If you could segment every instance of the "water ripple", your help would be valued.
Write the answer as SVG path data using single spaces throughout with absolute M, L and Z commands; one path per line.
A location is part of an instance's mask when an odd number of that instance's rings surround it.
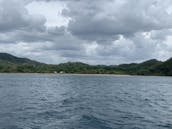
M 158 77 L 139 77 L 135 76 L 131 77 L 123 76 L 125 77 L 111 76 L 93 76 L 89 75 L 85 76 L 65 75 L 33 74 L 4 74 L 6 75 L 0 74 L 0 129 L 172 129 L 172 86 L 171 88 L 172 78 Z

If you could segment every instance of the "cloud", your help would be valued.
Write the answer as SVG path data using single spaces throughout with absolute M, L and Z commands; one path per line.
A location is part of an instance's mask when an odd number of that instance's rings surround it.
M 145 1 L 130 0 L 67 0 L 0 0 L 0 51 L 7 52 L 20 56 L 28 57 L 37 60 L 48 63 L 57 63 L 69 61 L 80 61 L 93 64 L 114 64 L 143 61 L 144 60 L 154 58 L 164 60 L 168 58 L 172 55 L 171 37 L 172 31 L 172 0 L 143 0 Z
M 26 10 L 24 6 L 26 4 L 23 2 L 19 2 L 16 0 L 11 0 L 9 1 L 5 0 L 1 0 L 0 3 L 0 32 L 6 32 L 16 30 L 36 30 L 40 31 L 44 29 L 45 26 L 44 26 L 46 19 L 44 17 L 40 16 L 35 16 L 29 15 L 28 11 Z
M 61 14 L 63 9 L 66 9 L 66 6 L 64 2 L 57 1 L 56 3 L 56 1 L 48 2 L 41 1 L 37 2 L 38 1 L 33 1 L 28 4 L 27 4 L 26 8 L 27 8 L 30 14 L 37 14 L 42 15 L 46 18 L 46 22 L 45 25 L 49 27 L 56 26 L 60 27 L 61 26 L 67 26 L 68 22 L 69 18 L 68 20 L 67 18 L 62 16 Z
M 68 3 L 69 11 L 65 11 L 64 14 L 72 18 L 72 19 L 69 23 L 69 27 L 68 29 L 72 34 L 77 36 L 82 39 L 87 40 L 93 40 L 97 41 L 106 40 L 115 40 L 117 35 L 131 36 L 135 33 L 138 32 L 142 32 L 154 30 L 158 30 L 167 29 L 172 27 L 172 14 L 167 11 L 166 9 L 170 8 L 170 6 L 172 2 L 168 0 L 163 1 L 159 0 L 147 0 L 141 1 L 131 0 L 98 0 L 94 1 L 88 0 L 84 0 L 86 1 L 82 1 L 72 2 Z

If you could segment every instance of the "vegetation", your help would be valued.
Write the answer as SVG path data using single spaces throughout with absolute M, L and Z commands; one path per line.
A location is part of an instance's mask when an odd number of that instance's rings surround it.
M 157 75 L 172 76 L 172 58 L 164 62 L 159 61 L 155 59 L 143 62 L 144 63 L 134 63 L 130 64 L 114 65 L 109 66 L 103 65 L 89 65 L 84 63 L 78 62 L 72 62 L 64 63 L 57 65 L 51 65 L 42 63 L 25 58 L 19 58 L 9 54 L 5 53 L 0 53 L 0 72 L 3 73 L 73 73 L 92 74 L 120 74 L 139 75 Z

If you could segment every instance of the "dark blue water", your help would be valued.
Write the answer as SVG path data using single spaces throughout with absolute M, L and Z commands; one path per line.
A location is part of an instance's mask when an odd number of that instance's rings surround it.
M 172 129 L 172 78 L 168 77 L 146 77 L 114 76 L 68 75 L 61 75 L 21 74 L 0 74 L 0 129 Z

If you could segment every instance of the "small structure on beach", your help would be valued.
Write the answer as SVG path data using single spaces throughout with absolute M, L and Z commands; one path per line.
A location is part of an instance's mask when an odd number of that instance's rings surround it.
M 63 71 L 58 72 L 61 74 L 62 74 L 66 73 Z

